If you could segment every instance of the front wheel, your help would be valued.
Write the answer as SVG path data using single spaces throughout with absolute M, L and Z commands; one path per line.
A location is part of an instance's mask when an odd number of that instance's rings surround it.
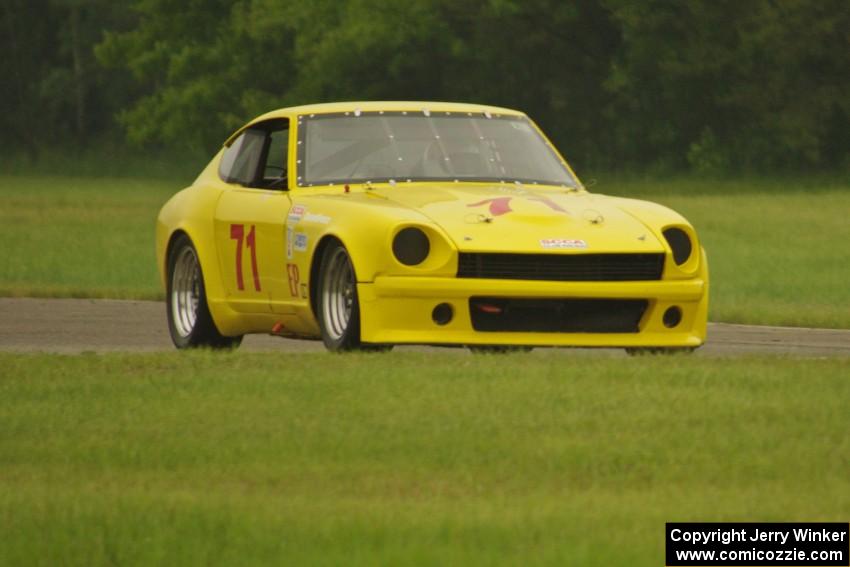
M 361 346 L 359 306 L 354 268 L 347 251 L 341 243 L 335 242 L 326 248 L 322 257 L 319 272 L 319 287 L 318 316 L 322 339 L 326 347 L 332 351 L 341 351 L 357 349 Z
M 213 322 L 207 303 L 201 268 L 196 250 L 187 235 L 180 235 L 171 246 L 168 256 L 167 291 L 167 317 L 169 330 L 172 341 L 178 349 L 204 347 L 225 349 L 238 347 L 242 340 L 242 336 L 228 337 L 221 335 Z

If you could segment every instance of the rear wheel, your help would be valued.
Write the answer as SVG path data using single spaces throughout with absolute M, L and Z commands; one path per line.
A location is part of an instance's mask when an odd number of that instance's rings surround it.
M 170 247 L 168 258 L 167 289 L 167 317 L 170 335 L 173 343 L 178 349 L 204 347 L 217 348 L 235 348 L 242 342 L 242 336 L 227 337 L 220 334 L 213 321 L 208 308 L 201 269 L 196 250 L 187 235 L 180 235 Z

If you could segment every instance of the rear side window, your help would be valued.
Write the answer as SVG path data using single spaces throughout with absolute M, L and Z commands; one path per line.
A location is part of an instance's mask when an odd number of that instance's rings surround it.
M 224 182 L 240 184 L 247 187 L 266 188 L 287 188 L 288 119 L 276 119 L 251 126 L 239 135 L 224 152 L 219 165 L 219 176 Z

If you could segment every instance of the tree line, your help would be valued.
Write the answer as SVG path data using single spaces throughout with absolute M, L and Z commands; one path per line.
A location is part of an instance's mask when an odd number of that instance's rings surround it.
M 0 88 L 0 139 L 8 152 L 36 155 L 47 148 L 75 148 L 115 143 L 209 154 L 234 129 L 256 115 L 276 107 L 337 100 L 445 100 L 484 103 L 523 109 L 544 128 L 573 163 L 583 168 L 710 172 L 812 170 L 844 171 L 850 168 L 850 0 L 124 0 L 2 0 Z

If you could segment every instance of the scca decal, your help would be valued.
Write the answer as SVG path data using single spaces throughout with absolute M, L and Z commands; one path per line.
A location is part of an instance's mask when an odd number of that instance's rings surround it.
M 298 223 L 306 213 L 306 207 L 299 205 L 294 205 L 291 209 L 288 215 L 287 220 L 287 224 L 294 225 Z
M 587 242 L 581 239 L 568 239 L 555 238 L 551 239 L 541 239 L 540 242 L 541 247 L 548 249 L 583 249 L 588 247 Z

